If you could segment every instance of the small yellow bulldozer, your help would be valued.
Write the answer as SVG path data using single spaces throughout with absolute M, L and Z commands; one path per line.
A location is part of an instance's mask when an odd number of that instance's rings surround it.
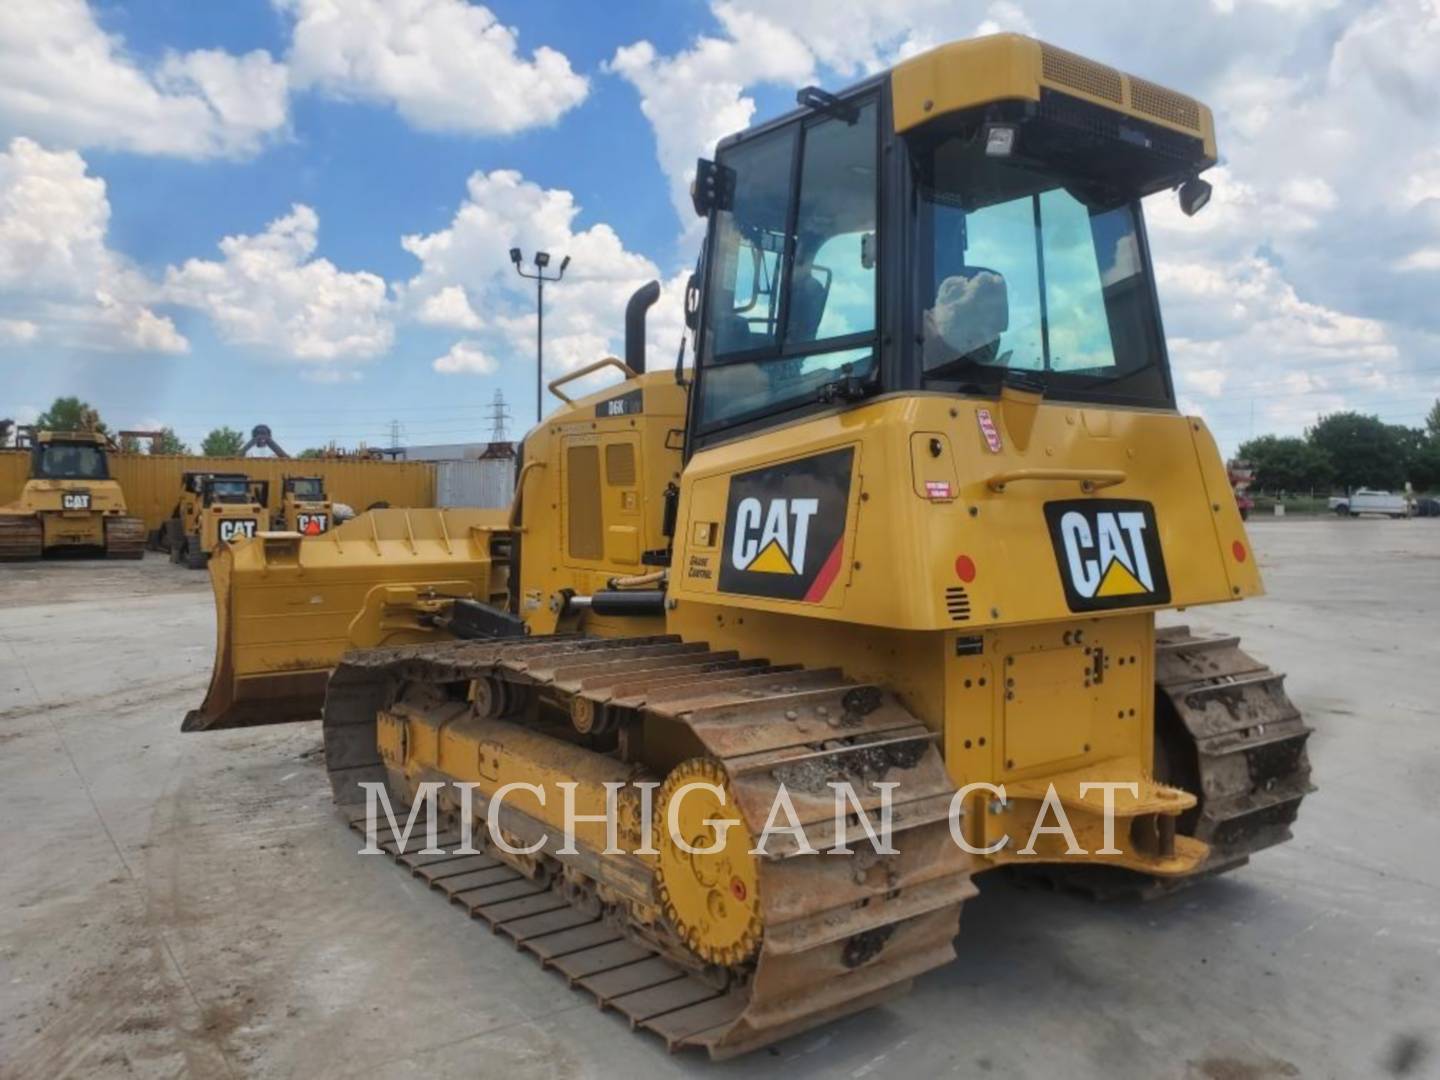
M 172 562 L 194 569 L 203 569 L 212 555 L 224 545 L 255 537 L 269 521 L 268 500 L 269 482 L 238 473 L 187 471 L 182 475 L 182 491 L 169 519 L 150 536 L 150 544 L 154 549 L 168 552 Z
M 272 530 L 294 532 L 304 536 L 317 536 L 327 531 L 334 523 L 333 504 L 326 494 L 324 476 L 298 476 L 286 475 L 282 478 L 281 504 L 273 515 Z
M 696 348 L 692 368 L 646 372 L 645 317 L 659 286 L 640 289 L 626 312 L 626 352 L 550 383 L 564 404 L 525 437 L 510 511 L 376 510 L 313 538 L 270 534 L 220 552 L 211 565 L 220 633 L 211 687 L 187 731 L 322 718 L 327 768 L 345 819 L 363 829 L 383 800 L 439 816 L 438 854 L 409 851 L 396 821 L 377 848 L 667 1046 L 732 1056 L 886 1000 L 949 959 L 976 876 L 1014 867 L 1097 893 L 1167 891 L 1243 865 L 1252 854 L 1285 840 L 1310 784 L 1306 727 L 1277 675 L 1228 638 L 1157 626 L 1158 613 L 1259 596 L 1262 582 L 1221 458 L 1203 421 L 1178 412 L 1142 213 L 1142 198 L 1176 189 L 1186 214 L 1202 208 L 1216 151 L 1211 112 L 1192 98 L 1026 37 L 1000 35 L 938 47 L 838 94 L 806 88 L 796 111 L 729 138 L 698 169 L 693 195 L 708 235 L 685 305 Z M 574 382 L 607 369 L 621 381 L 573 399 Z M 888 844 L 849 833 L 876 818 L 889 824 Z
M 92 432 L 39 431 L 27 434 L 31 453 L 30 473 L 18 501 L 0 508 L 0 560 L 36 559 L 52 553 L 98 554 L 108 558 L 142 559 L 145 539 L 143 520 L 128 514 L 122 486 L 110 477 L 108 455 L 113 446 L 105 435 Z

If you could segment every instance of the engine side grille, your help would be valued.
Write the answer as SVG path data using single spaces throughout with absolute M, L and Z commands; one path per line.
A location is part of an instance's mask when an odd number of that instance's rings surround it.
M 1134 109 L 1159 119 L 1198 131 L 1201 127 L 1200 108 L 1195 100 L 1139 78 L 1129 76 L 1131 104 Z
M 1042 76 L 1049 82 L 1085 93 L 1118 104 L 1123 104 L 1122 75 L 1114 69 L 1061 49 L 1047 45 L 1042 45 Z
M 573 559 L 601 559 L 604 553 L 604 541 L 599 462 L 599 447 L 593 444 L 570 446 L 566 459 L 567 487 L 567 511 L 566 515 L 568 552 Z
M 957 586 L 946 589 L 946 609 L 952 621 L 957 622 L 969 621 L 971 613 L 970 602 L 966 588 Z
M 636 468 L 634 448 L 630 442 L 608 444 L 605 449 L 606 483 L 614 487 L 633 487 L 636 483 Z

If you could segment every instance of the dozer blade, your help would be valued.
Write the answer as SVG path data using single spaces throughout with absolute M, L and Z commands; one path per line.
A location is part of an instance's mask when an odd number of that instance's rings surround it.
M 433 627 L 433 614 L 457 597 L 504 606 L 509 568 L 491 557 L 508 542 L 506 511 L 469 509 L 386 509 L 370 511 L 317 537 L 271 531 L 235 545 L 222 545 L 208 564 L 216 602 L 216 657 L 204 704 L 186 715 L 183 732 L 319 719 L 330 672 L 348 649 L 444 640 L 450 636 Z

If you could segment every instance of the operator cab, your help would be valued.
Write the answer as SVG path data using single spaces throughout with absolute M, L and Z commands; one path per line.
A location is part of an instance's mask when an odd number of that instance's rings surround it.
M 326 500 L 323 478 L 318 476 L 308 477 L 287 476 L 284 480 L 284 493 L 293 496 L 296 501 L 303 502 L 322 502 Z
M 1180 184 L 1185 211 L 1197 210 L 1210 190 L 1197 176 L 1216 161 L 1209 111 L 1190 99 L 1026 38 L 1004 35 L 937 49 L 836 96 L 808 88 L 799 95 L 806 108 L 721 142 L 714 163 L 700 163 L 696 207 L 711 218 L 700 276 L 698 358 L 691 422 L 692 449 L 881 394 L 928 392 L 994 397 L 1008 379 L 1055 400 L 1171 410 L 1175 407 L 1140 199 Z M 1032 100 L 996 99 L 994 82 L 965 74 L 996 57 L 1035 74 Z
M 60 438 L 38 440 L 33 447 L 31 476 L 36 479 L 61 480 L 86 480 L 97 481 L 109 479 L 107 458 L 103 448 L 93 441 L 71 441 Z
M 185 473 L 185 487 L 193 494 L 200 497 L 203 506 L 208 507 L 217 504 L 237 504 L 246 505 L 265 501 L 256 488 L 264 481 L 255 481 L 243 474 Z

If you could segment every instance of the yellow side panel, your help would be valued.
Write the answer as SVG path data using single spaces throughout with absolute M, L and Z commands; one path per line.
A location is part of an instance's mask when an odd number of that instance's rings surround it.
M 19 500 L 20 494 L 28 475 L 30 456 L 28 452 L 9 450 L 0 451 L 0 507 Z

